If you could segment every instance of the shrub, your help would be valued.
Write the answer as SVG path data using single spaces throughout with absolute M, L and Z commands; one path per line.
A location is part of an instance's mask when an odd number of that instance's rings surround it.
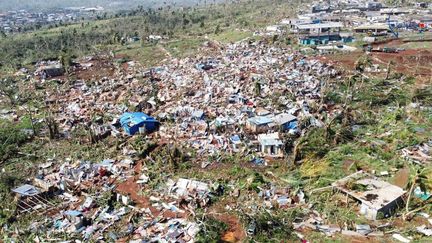
M 2 121 L 0 124 L 0 160 L 6 160 L 12 156 L 18 151 L 18 147 L 29 139 L 27 135 L 21 130 L 26 128 L 25 123 L 18 124 L 14 124 L 8 121 Z
M 222 240 L 222 235 L 228 228 L 227 224 L 212 217 L 204 217 L 204 221 L 198 234 L 196 242 L 201 242 L 205 243 L 210 242 L 221 242 Z

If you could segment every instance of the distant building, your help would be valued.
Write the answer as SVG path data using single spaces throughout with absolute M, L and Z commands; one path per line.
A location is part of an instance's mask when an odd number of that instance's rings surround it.
M 314 21 L 311 23 L 297 23 L 293 25 L 293 32 L 295 32 L 299 34 L 310 34 L 327 35 L 333 33 L 339 33 L 340 31 L 343 27 L 343 23 L 339 22 L 321 22 L 317 20 L 318 21 Z
M 266 28 L 266 32 L 269 33 L 274 34 L 278 34 L 282 33 L 282 29 L 281 26 L 277 25 L 270 25 L 272 26 L 267 26 Z
M 148 41 L 159 41 L 163 39 L 163 38 L 162 36 L 154 35 L 149 35 L 147 38 Z
M 379 2 L 368 2 L 366 5 L 367 10 L 372 11 L 378 11 L 382 9 L 383 8 L 383 4 Z
M 372 24 L 368 25 L 362 25 L 354 28 L 354 31 L 357 33 L 371 33 L 376 36 L 381 35 L 386 35 L 390 30 L 389 26 L 385 24 Z
M 417 8 L 428 8 L 429 4 L 430 3 L 424 2 L 416 2 L 415 5 Z
M 409 12 L 408 10 L 400 8 L 384 8 L 386 9 L 381 9 L 380 12 L 382 15 L 395 15 L 408 14 Z
M 352 41 L 352 38 L 342 37 L 340 31 L 344 27 L 343 23 L 339 22 L 322 22 L 319 20 L 314 20 L 309 23 L 304 23 L 300 22 L 293 24 L 292 32 L 299 34 L 299 43 L 303 45 L 316 45 L 327 44 L 333 41 L 342 41 L 346 43 Z
M 331 10 L 330 6 L 316 5 L 312 6 L 312 10 L 311 8 L 312 13 L 327 12 L 331 12 Z

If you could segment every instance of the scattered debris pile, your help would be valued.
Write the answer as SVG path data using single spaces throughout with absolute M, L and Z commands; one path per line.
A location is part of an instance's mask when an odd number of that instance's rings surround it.
M 120 239 L 173 242 L 193 242 L 200 229 L 199 224 L 188 219 L 188 215 L 194 215 L 196 209 L 208 206 L 211 202 L 213 187 L 205 183 L 188 179 L 180 179 L 175 183 L 169 178 L 166 188 L 150 191 L 150 195 L 146 196 L 140 195 L 140 188 L 148 182 L 149 178 L 143 175 L 137 176 L 135 172 L 141 167 L 141 162 L 135 162 L 128 157 L 120 160 L 106 159 L 97 164 L 86 161 L 66 161 L 61 165 L 48 162 L 34 179 L 34 184 L 39 186 L 25 185 L 12 190 L 21 196 L 18 210 L 22 214 L 37 210 L 50 210 L 46 220 L 33 223 L 32 227 L 39 230 L 45 229 L 46 237 L 53 239 L 63 233 L 67 233 L 89 241 L 108 240 L 116 241 Z M 120 225 L 126 225 L 125 231 L 112 230 Z M 223 188 L 217 186 L 215 192 L 223 194 Z M 40 195 L 49 191 L 50 198 L 45 198 Z M 62 203 L 52 204 L 59 201 Z
M 430 142 L 420 144 L 412 147 L 410 148 L 405 148 L 401 150 L 402 156 L 406 159 L 412 162 L 420 165 L 425 166 L 429 165 L 432 161 L 432 140 L 428 141 Z
M 359 201 L 361 205 L 360 213 L 364 215 L 367 218 L 374 220 L 380 217 L 388 217 L 394 214 L 395 210 L 400 206 L 403 205 L 403 197 L 406 192 L 401 188 L 384 181 L 362 171 L 359 171 L 332 184 L 336 189 L 346 194 Z

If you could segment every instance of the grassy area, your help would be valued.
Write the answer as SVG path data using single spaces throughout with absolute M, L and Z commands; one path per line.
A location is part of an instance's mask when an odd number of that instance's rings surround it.
M 295 13 L 295 8 L 298 4 L 298 0 L 288 2 L 280 0 L 261 0 L 257 1 L 241 1 L 233 3 L 215 4 L 211 8 L 202 6 L 181 9 L 143 10 L 133 12 L 119 16 L 89 22 L 85 22 L 52 28 L 44 28 L 28 33 L 16 34 L 0 39 L 0 49 L 4 50 L 0 55 L 0 71 L 13 72 L 24 65 L 33 63 L 43 59 L 56 59 L 64 53 L 77 57 L 97 52 L 96 46 L 114 45 L 119 44 L 130 37 L 139 37 L 143 39 L 152 34 L 169 37 L 170 41 L 164 47 L 176 57 L 195 54 L 194 50 L 200 43 L 205 35 L 209 35 L 222 42 L 238 41 L 249 36 L 252 31 L 275 23 L 281 19 L 290 16 Z M 140 55 L 139 60 L 143 61 L 150 49 L 127 51 L 131 56 Z M 159 59 L 159 54 L 155 54 L 155 60 Z M 245 31 L 236 30 L 241 29 Z
M 245 39 L 252 36 L 252 32 L 248 31 L 234 30 L 228 30 L 218 34 L 213 34 L 209 36 L 210 38 L 220 42 L 225 43 L 237 42 Z
M 124 56 L 132 60 L 137 61 L 146 67 L 151 67 L 156 65 L 160 63 L 164 59 L 168 57 L 167 53 L 163 51 L 163 47 L 159 45 L 151 45 L 143 46 L 138 43 L 130 45 L 122 46 L 115 50 L 114 52 L 116 56 Z
M 165 49 L 174 57 L 184 57 L 189 56 L 195 54 L 199 47 L 204 43 L 205 39 L 203 38 L 197 37 L 199 38 L 184 38 L 173 40 L 167 42 L 162 44 Z
M 400 46 L 401 48 L 410 49 L 432 49 L 432 41 L 427 41 L 429 42 L 411 42 L 405 43 Z

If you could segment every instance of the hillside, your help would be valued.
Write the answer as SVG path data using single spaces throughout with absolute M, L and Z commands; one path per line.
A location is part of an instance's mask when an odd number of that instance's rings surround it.
M 196 4 L 200 4 L 204 2 L 197 0 L 168 0 L 164 1 L 150 0 L 119 0 L 115 1 L 105 0 L 89 0 L 85 1 L 79 0 L 34 0 L 30 1 L 26 0 L 13 0 L 9 1 L 0 1 L 0 12 L 4 11 L 25 9 L 30 10 L 45 10 L 53 8 L 78 7 L 87 7 L 102 6 L 105 10 L 109 10 L 130 9 L 139 6 L 147 7 L 156 8 L 163 6 L 171 5 L 182 6 L 192 6 Z
M 384 24 L 387 19 L 376 10 L 373 14 L 382 22 L 380 26 L 358 31 L 352 20 L 368 23 L 365 6 L 352 4 L 343 11 L 345 1 L 321 2 L 323 12 L 309 13 L 313 0 L 242 0 L 225 3 L 209 2 L 185 8 L 168 5 L 162 8 L 140 8 L 118 11 L 90 20 L 85 19 L 0 35 L 0 191 L 4 203 L 0 204 L 0 242 L 183 242 L 428 242 L 432 231 L 432 81 L 432 28 L 419 29 L 418 23 L 399 29 L 398 39 Z M 420 7 L 412 10 L 395 9 L 393 20 L 408 21 L 427 11 Z M 317 35 L 315 29 L 326 29 Z

